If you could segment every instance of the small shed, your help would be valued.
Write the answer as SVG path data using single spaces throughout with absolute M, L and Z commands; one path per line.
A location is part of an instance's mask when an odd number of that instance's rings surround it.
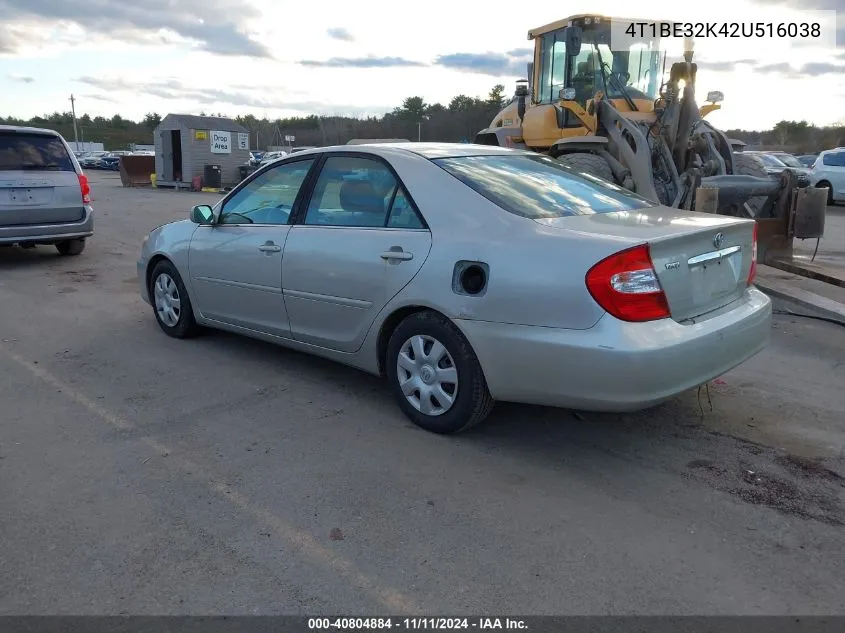
M 196 176 L 202 177 L 202 187 L 220 188 L 237 184 L 241 180 L 239 167 L 248 163 L 250 159 L 250 137 L 247 129 L 232 119 L 219 117 L 212 117 L 178 114 L 168 114 L 154 130 L 156 180 L 158 186 L 188 187 Z

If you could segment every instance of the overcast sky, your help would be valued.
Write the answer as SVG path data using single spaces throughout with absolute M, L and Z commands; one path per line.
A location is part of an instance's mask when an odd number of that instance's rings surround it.
M 484 96 L 495 83 L 504 83 L 508 95 L 524 70 L 531 50 L 527 30 L 566 17 L 567 4 L 549 1 L 521 2 L 494 0 L 427 0 L 420 3 L 378 0 L 296 2 L 277 0 L 0 0 L 0 114 L 24 117 L 68 109 L 71 92 L 77 97 L 77 113 L 140 118 L 147 112 L 217 112 L 275 117 L 315 113 L 356 115 L 384 113 L 414 94 L 445 103 L 454 95 Z M 641 15 L 625 0 L 597 0 L 589 6 L 592 12 L 636 18 L 661 18 L 716 22 L 743 20 L 794 22 L 818 17 L 809 10 L 839 10 L 838 47 L 812 47 L 805 42 L 762 40 L 699 40 L 696 44 L 699 101 L 710 89 L 725 92 L 724 108 L 710 117 L 721 128 L 765 129 L 782 119 L 805 119 L 821 125 L 845 120 L 845 0 L 714 0 L 696 5 L 702 8 Z

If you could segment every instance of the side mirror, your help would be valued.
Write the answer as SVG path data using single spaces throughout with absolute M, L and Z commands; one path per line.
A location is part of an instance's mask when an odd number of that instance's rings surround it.
M 559 91 L 559 98 L 563 100 L 571 100 L 575 99 L 576 95 L 576 90 L 573 88 L 564 88 Z
M 582 41 L 583 29 L 578 26 L 571 26 L 566 29 L 565 42 L 567 56 L 576 56 L 580 53 Z
M 202 225 L 208 225 L 213 223 L 214 217 L 213 209 L 208 205 L 196 205 L 191 212 L 191 219 L 194 223 Z

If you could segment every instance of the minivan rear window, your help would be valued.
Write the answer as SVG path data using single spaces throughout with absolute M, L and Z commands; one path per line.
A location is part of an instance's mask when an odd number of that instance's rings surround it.
M 656 206 L 650 201 L 627 190 L 595 177 L 584 175 L 551 158 L 541 155 L 516 154 L 512 155 L 492 155 L 457 157 L 433 159 L 433 162 L 474 190 L 508 212 L 532 219 L 552 218 L 636 210 Z
M 0 131 L 0 171 L 14 171 L 18 170 L 35 171 L 75 171 L 74 165 L 65 146 L 58 137 L 44 134 Z
M 840 167 L 845 166 L 845 152 L 838 152 L 836 153 L 829 153 L 824 155 L 822 163 L 826 166 L 836 166 Z

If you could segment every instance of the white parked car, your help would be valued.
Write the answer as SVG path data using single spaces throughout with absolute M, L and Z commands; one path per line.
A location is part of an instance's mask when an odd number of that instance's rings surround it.
M 259 164 L 262 166 L 285 157 L 288 155 L 287 152 L 281 151 L 272 151 L 264 154 Z
M 815 162 L 810 172 L 810 182 L 813 187 L 829 187 L 828 201 L 829 205 L 845 201 L 845 146 L 821 152 Z

